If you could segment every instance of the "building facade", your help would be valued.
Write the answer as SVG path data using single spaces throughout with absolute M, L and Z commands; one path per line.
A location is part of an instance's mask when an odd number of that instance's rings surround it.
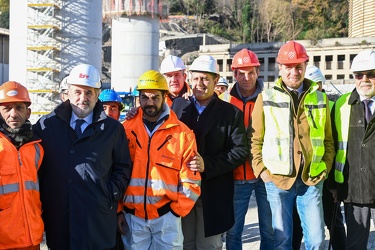
M 335 84 L 349 84 L 354 83 L 350 68 L 353 58 L 362 50 L 375 48 L 375 37 L 362 37 L 360 38 L 333 38 L 320 40 L 317 45 L 312 45 L 310 41 L 306 40 L 301 40 L 297 41 L 305 46 L 309 59 L 308 64 L 315 65 L 321 69 L 327 80 Z M 232 59 L 235 53 L 244 48 L 250 49 L 257 54 L 261 64 L 260 69 L 260 77 L 266 85 L 274 82 L 279 76 L 278 66 L 276 60 L 278 51 L 284 43 L 278 42 L 273 43 L 245 44 L 236 45 L 232 44 L 208 45 L 204 45 L 200 46 L 199 54 L 207 54 L 212 56 L 217 60 L 219 67 L 220 75 L 224 77 L 232 84 L 235 82 L 231 69 Z

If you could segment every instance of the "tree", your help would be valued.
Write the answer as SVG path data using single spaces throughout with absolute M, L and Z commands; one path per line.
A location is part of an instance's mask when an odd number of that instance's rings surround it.
M 10 5 L 9 0 L 0 0 L 0 27 L 3 28 L 9 29 L 9 22 L 10 12 L 9 14 Z
M 251 11 L 250 0 L 246 0 L 243 8 L 242 17 L 242 31 L 243 37 L 242 41 L 244 42 L 253 40 L 251 38 Z
M 179 14 L 184 13 L 197 16 L 198 24 L 197 30 L 213 32 L 237 42 L 265 42 L 284 41 L 292 39 L 308 39 L 317 41 L 323 38 L 338 37 L 343 37 L 347 36 L 348 14 L 349 5 L 347 0 L 238 0 L 169 0 L 173 7 L 173 13 Z M 215 12 L 220 16 L 220 21 L 208 21 L 206 16 Z
M 284 40 L 289 40 L 293 38 L 292 35 L 294 32 L 294 28 L 290 26 L 293 22 L 293 14 L 290 3 L 286 1 L 274 0 L 264 0 L 260 2 L 260 13 L 263 13 L 260 17 L 261 24 L 262 30 L 262 40 L 268 42 Z

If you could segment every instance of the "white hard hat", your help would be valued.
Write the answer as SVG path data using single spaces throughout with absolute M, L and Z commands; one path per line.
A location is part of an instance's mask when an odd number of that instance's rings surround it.
M 227 81 L 224 77 L 220 77 L 217 84 L 215 85 L 218 86 L 227 86 L 228 88 L 228 84 Z
M 359 52 L 354 58 L 351 67 L 351 71 L 354 72 L 366 71 L 375 69 L 375 51 L 371 50 L 366 50 Z
M 190 71 L 207 72 L 218 74 L 218 66 L 216 61 L 212 56 L 206 55 L 201 55 L 193 61 L 192 65 L 190 67 Z
M 70 84 L 77 85 L 86 86 L 98 89 L 101 87 L 100 76 L 98 71 L 94 66 L 86 64 L 82 64 L 75 66 L 71 71 L 67 79 L 67 83 Z
M 160 72 L 163 74 L 171 72 L 173 72 L 186 69 L 186 67 L 183 62 L 182 59 L 176 56 L 170 55 L 168 55 L 161 63 Z
M 306 78 L 315 82 L 322 82 L 322 84 L 324 84 L 326 80 L 324 76 L 319 68 L 313 65 L 309 65 L 306 67 L 305 78 Z
M 67 80 L 68 76 L 67 76 L 65 77 L 64 77 L 62 81 L 60 83 L 59 88 L 59 92 L 63 92 L 61 91 L 66 90 L 68 89 L 68 85 Z

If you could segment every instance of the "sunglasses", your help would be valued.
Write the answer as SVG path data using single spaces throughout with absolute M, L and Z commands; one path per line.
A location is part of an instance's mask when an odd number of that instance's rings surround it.
M 362 80 L 365 74 L 367 78 L 370 79 L 375 79 L 375 72 L 373 71 L 366 73 L 353 73 L 355 79 L 358 80 Z

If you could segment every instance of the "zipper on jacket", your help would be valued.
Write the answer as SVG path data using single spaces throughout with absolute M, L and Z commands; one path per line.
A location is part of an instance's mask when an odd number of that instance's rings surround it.
M 173 136 L 172 135 L 168 135 L 165 140 L 157 149 L 158 150 L 160 150 L 169 140 L 173 138 Z
M 141 148 L 142 148 L 142 147 L 139 141 L 138 140 L 136 133 L 132 130 L 131 132 L 134 136 L 136 140 L 137 145 Z
M 17 150 L 18 158 L 21 169 L 22 168 L 22 164 L 20 152 L 21 151 Z
M 198 123 L 200 116 L 200 114 L 199 116 L 198 114 L 196 122 L 197 121 Z
M 308 106 L 309 111 L 308 112 L 310 117 L 311 117 L 314 128 L 317 129 L 316 122 L 315 124 L 314 118 L 312 112 L 312 107 L 310 106 Z
M 150 156 L 150 152 L 151 138 L 149 138 L 148 144 L 148 148 L 147 152 L 148 156 L 147 162 L 146 173 L 145 184 L 144 201 L 145 218 L 145 222 L 146 221 L 148 220 L 147 207 L 147 186 L 149 175 Z
M 243 179 L 246 180 L 246 163 L 243 164 L 244 174 Z

